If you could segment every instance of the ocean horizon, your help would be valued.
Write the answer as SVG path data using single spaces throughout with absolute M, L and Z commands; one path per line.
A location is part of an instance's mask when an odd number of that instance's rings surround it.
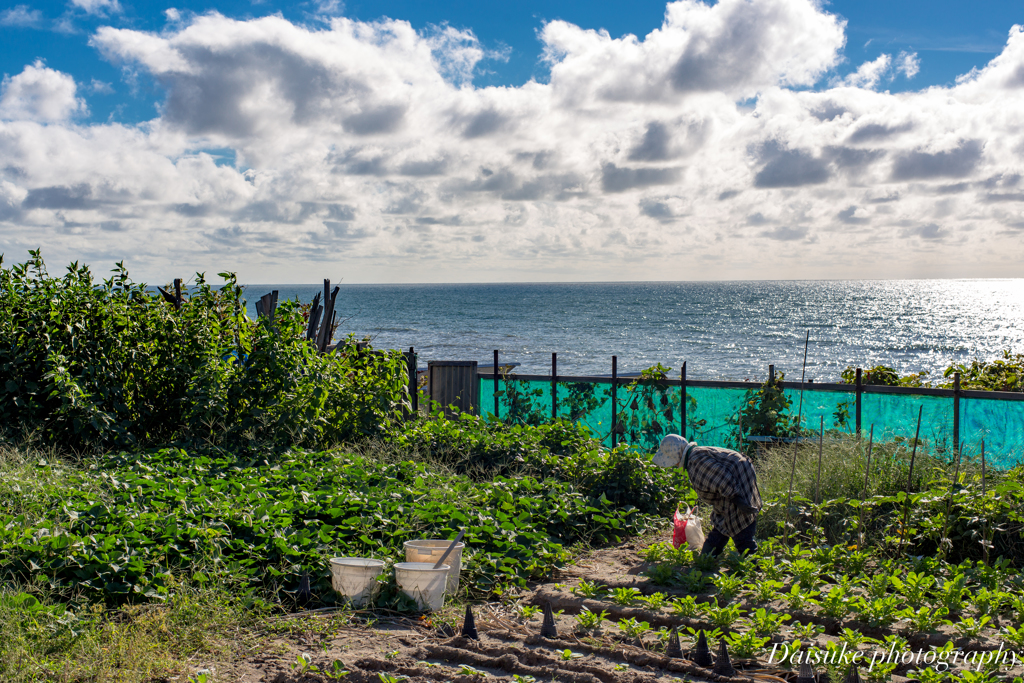
M 559 375 L 598 375 L 611 373 L 611 355 L 617 356 L 619 373 L 638 372 L 659 362 L 677 372 L 684 360 L 691 379 L 762 380 L 771 364 L 792 379 L 799 379 L 806 335 L 810 333 L 807 354 L 807 378 L 820 382 L 838 381 L 843 368 L 888 365 L 903 373 L 926 371 L 934 375 L 951 364 L 992 359 L 1004 349 L 1024 351 L 1024 279 L 808 280 L 665 282 L 337 284 L 338 339 L 350 333 L 378 348 L 416 349 L 421 367 L 429 360 L 473 360 L 489 365 L 497 348 L 503 362 L 520 362 L 519 373 L 549 373 L 552 353 L 557 353 Z M 258 297 L 277 289 L 281 301 L 296 298 L 308 304 L 323 284 L 246 284 L 247 313 L 253 318 Z

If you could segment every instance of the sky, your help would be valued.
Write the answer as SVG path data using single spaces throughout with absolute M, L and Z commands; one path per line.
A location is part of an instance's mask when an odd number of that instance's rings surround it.
M 7 266 L 40 247 L 53 273 L 72 260 L 90 264 L 100 275 L 122 259 L 137 280 L 164 282 L 198 272 L 236 271 L 243 282 L 313 283 L 325 277 L 346 283 L 1024 277 L 1024 7 L 1018 2 L 748 0 L 606 3 L 548 0 L 511 3 L 383 1 L 133 3 L 128 0 L 16 1 L 0 6 L 0 246 Z

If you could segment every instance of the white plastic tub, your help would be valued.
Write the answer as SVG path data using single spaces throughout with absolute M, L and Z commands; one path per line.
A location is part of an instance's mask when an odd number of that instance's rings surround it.
M 332 575 L 332 585 L 335 590 L 347 598 L 353 606 L 358 607 L 365 605 L 375 594 L 378 586 L 376 579 L 381 573 L 385 564 L 383 560 L 367 558 L 341 557 L 329 559 Z
M 404 543 L 407 562 L 423 562 L 433 564 L 437 562 L 451 544 L 451 540 L 427 539 L 410 540 Z M 447 581 L 447 594 L 454 595 L 457 591 L 459 586 L 461 567 L 461 557 L 465 544 L 460 541 L 444 561 L 451 566 Z
M 434 569 L 434 563 L 418 562 L 395 563 L 396 582 L 399 588 L 403 593 L 415 601 L 420 609 L 426 611 L 435 611 L 443 608 L 447 576 L 451 568 L 449 565 L 442 565 L 439 569 Z

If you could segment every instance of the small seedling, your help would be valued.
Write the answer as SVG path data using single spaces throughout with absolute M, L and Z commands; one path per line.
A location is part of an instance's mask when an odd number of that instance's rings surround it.
M 959 622 L 954 625 L 954 628 L 959 635 L 966 637 L 977 637 L 985 627 L 991 620 L 991 617 L 985 616 L 981 616 L 976 620 L 972 617 L 968 617 L 962 618 Z
M 751 632 L 745 633 L 735 633 L 726 637 L 726 641 L 730 652 L 736 656 L 742 658 L 753 658 L 762 650 L 769 639 L 763 637 L 759 637 L 755 634 Z
M 657 585 L 672 585 L 676 579 L 676 571 L 675 567 L 667 563 L 660 563 L 654 565 L 645 572 L 652 582 Z
M 673 614 L 687 618 L 695 618 L 702 614 L 705 607 L 704 603 L 697 603 L 695 597 L 691 595 L 688 595 L 683 597 L 674 599 L 670 604 Z
M 754 596 L 757 601 L 763 603 L 772 601 L 778 596 L 779 590 L 783 587 L 783 583 L 779 581 L 770 580 L 761 581 L 755 584 L 748 584 L 748 589 Z
M 845 617 L 849 614 L 851 605 L 848 590 L 845 585 L 837 585 L 831 587 L 828 592 L 821 598 L 820 603 L 824 615 L 832 618 L 841 619 Z
M 536 678 L 530 675 L 522 676 L 524 675 L 515 674 L 512 676 L 514 683 L 536 683 Z
M 585 655 L 574 653 L 569 649 L 565 649 L 559 652 L 559 656 L 562 661 L 570 661 L 570 660 L 583 657 Z
M 680 584 L 688 593 L 702 593 L 711 582 L 711 579 L 701 571 L 696 569 L 682 573 L 680 579 Z
M 667 594 L 658 592 L 646 597 L 640 597 L 639 600 L 648 608 L 655 611 L 660 610 L 667 602 Z
M 474 676 L 485 677 L 488 675 L 487 672 L 477 669 L 471 666 L 463 663 L 460 667 L 459 672 L 461 675 Z
M 208 680 L 208 675 L 205 671 L 197 674 L 196 675 L 188 678 L 188 683 L 207 683 L 209 679 Z
M 812 640 L 825 631 L 824 627 L 813 622 L 809 622 L 805 624 L 796 621 L 792 626 L 792 630 L 795 635 L 803 639 Z
M 520 604 L 516 606 L 520 616 L 523 620 L 529 620 L 540 613 L 543 609 L 539 606 L 533 605 L 524 605 Z
M 582 597 L 590 599 L 595 598 L 603 594 L 607 589 L 607 588 L 596 583 L 585 580 L 580 581 L 578 585 L 573 590 L 574 593 Z
M 1011 625 L 1006 625 L 1000 635 L 1000 636 L 1006 643 L 1019 649 L 1024 650 L 1024 626 L 1016 628 Z
M 421 665 L 430 668 L 435 668 L 441 665 L 438 663 L 434 663 L 422 660 L 416 662 L 417 665 Z
M 623 606 L 628 606 L 633 604 L 642 594 L 638 589 L 631 587 L 621 587 L 615 589 L 607 595 L 609 599 L 616 604 Z
M 724 629 L 731 628 L 734 623 L 739 619 L 742 613 L 741 607 L 737 603 L 726 607 L 714 606 L 709 605 L 706 611 L 708 618 L 714 626 Z
M 792 618 L 790 615 L 771 612 L 763 608 L 758 608 L 750 617 L 755 631 L 757 635 L 766 636 L 770 636 L 774 635 L 780 631 L 783 623 Z
M 395 658 L 400 655 L 400 650 L 392 650 L 394 651 L 385 652 L 384 656 L 386 660 L 390 660 Z
M 616 664 L 613 668 L 614 671 L 624 671 L 629 669 L 629 668 L 627 664 L 619 663 L 620 664 Z
M 740 577 L 732 575 L 725 574 L 712 581 L 717 589 L 719 598 L 726 602 L 730 601 L 738 595 L 743 585 L 743 581 Z
M 378 677 L 381 683 L 400 683 L 400 682 L 408 679 L 408 676 L 397 676 L 387 673 L 383 672 L 379 672 Z
M 634 618 L 627 618 L 618 621 L 618 626 L 627 637 L 639 639 L 644 633 L 651 629 L 649 622 L 639 622 Z
M 870 625 L 878 627 L 886 627 L 908 614 L 908 610 L 901 610 L 898 596 L 889 596 L 868 601 L 862 605 L 859 616 Z
M 602 610 L 600 613 L 596 613 L 584 607 L 576 617 L 577 629 L 586 631 L 599 629 L 607 615 L 607 611 Z
M 907 619 L 917 632 L 926 633 L 934 632 L 941 625 L 948 625 L 952 622 L 944 618 L 948 613 L 947 609 L 943 607 L 935 608 L 921 607 L 915 612 L 912 611 L 907 614 Z
M 798 611 L 803 610 L 806 606 L 819 604 L 813 599 L 820 594 L 813 591 L 807 592 L 803 592 L 798 585 L 793 585 L 788 593 L 781 594 L 791 609 Z
M 863 644 L 877 643 L 878 641 L 850 628 L 844 628 L 839 637 L 841 642 L 845 644 L 851 651 L 856 650 Z

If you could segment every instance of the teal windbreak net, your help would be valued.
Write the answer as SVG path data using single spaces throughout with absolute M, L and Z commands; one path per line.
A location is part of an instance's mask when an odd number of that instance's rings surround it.
M 865 439 L 873 426 L 875 442 L 913 439 L 920 410 L 922 446 L 936 453 L 953 452 L 953 395 L 883 393 L 873 386 L 861 395 L 862 434 Z M 1008 468 L 1024 460 L 1024 401 L 961 397 L 960 402 L 960 441 L 965 453 L 977 455 L 984 439 L 987 464 L 996 468 Z M 750 387 L 686 386 L 686 437 L 699 443 L 737 448 L 751 446 L 750 438 L 758 434 L 757 426 L 744 422 L 744 408 L 756 399 L 760 386 L 752 383 Z M 681 387 L 653 383 L 628 385 L 622 378 L 616 388 L 617 417 L 620 424 L 618 441 L 646 451 L 655 451 L 664 435 L 682 432 Z M 800 413 L 801 433 L 816 432 L 823 426 L 827 433 L 855 433 L 856 392 L 812 388 L 801 392 L 799 387 L 787 387 L 782 391 L 789 402 L 787 413 L 792 425 Z M 612 444 L 612 401 L 611 382 L 568 378 L 557 385 L 557 417 L 584 424 L 606 447 Z M 521 379 L 512 375 L 499 381 L 498 416 L 502 421 L 538 425 L 552 420 L 552 386 L 549 379 Z M 480 406 L 483 414 L 494 413 L 494 385 L 492 377 L 480 376 Z

